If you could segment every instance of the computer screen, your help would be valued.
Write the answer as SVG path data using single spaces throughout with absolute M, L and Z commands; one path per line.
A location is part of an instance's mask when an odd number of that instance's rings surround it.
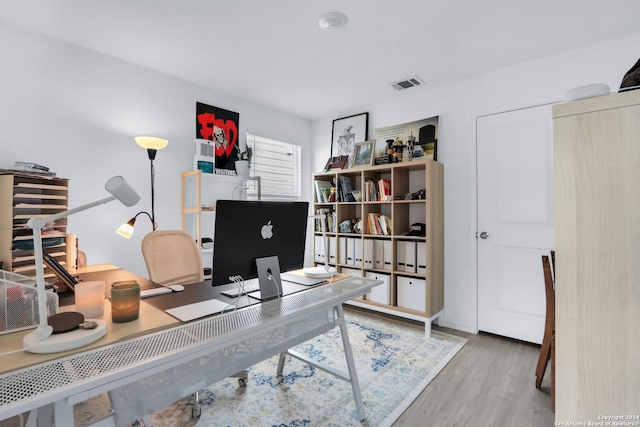
M 213 286 L 231 283 L 229 276 L 240 275 L 244 280 L 258 277 L 255 260 L 263 257 L 278 256 L 280 268 L 282 272 L 303 268 L 308 216 L 308 202 L 287 202 L 218 200 L 216 204 L 212 282 Z

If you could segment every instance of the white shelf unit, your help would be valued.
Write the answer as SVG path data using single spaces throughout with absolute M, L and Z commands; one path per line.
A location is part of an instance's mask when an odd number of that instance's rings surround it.
M 427 159 L 415 159 L 414 161 L 318 173 L 314 174 L 314 212 L 324 208 L 335 215 L 336 228 L 328 233 L 330 244 L 330 264 L 336 266 L 338 272 L 376 278 L 385 282 L 363 298 L 351 301 L 351 304 L 394 315 L 424 322 L 427 335 L 429 335 L 432 322 L 441 315 L 444 304 L 444 229 L 443 164 Z M 342 176 L 350 178 L 354 189 L 362 192 L 362 201 L 324 203 L 317 200 L 315 180 L 335 183 Z M 391 182 L 391 196 L 386 200 L 369 201 L 365 195 L 366 181 L 384 179 Z M 391 233 L 387 235 L 374 234 L 367 227 L 367 219 L 370 214 L 391 217 Z M 362 219 L 363 234 L 339 232 L 339 223 L 349 219 Z M 314 259 L 319 265 L 324 262 L 320 231 L 316 231 L 314 242 Z M 425 237 L 418 237 L 405 235 L 413 223 L 425 223 Z M 414 200 L 404 200 L 405 195 L 414 193 L 424 189 L 424 199 Z M 407 251 L 414 256 L 408 257 Z
M 5 270 L 31 277 L 35 277 L 35 260 L 33 250 L 33 238 L 32 229 L 27 226 L 27 222 L 30 218 L 40 216 L 49 216 L 67 209 L 68 203 L 68 179 L 39 177 L 34 174 L 23 174 L 18 172 L 0 171 L 0 259 Z M 43 234 L 43 253 L 55 257 L 61 265 L 67 266 L 67 217 L 58 220 L 51 226 L 44 229 L 56 234 Z M 45 278 L 54 277 L 53 273 L 45 266 Z
M 215 213 L 215 201 L 220 200 L 246 200 L 248 181 L 257 181 L 258 197 L 260 199 L 260 178 L 232 175 L 221 175 L 205 173 L 199 170 L 181 173 L 181 229 L 191 234 L 196 242 L 200 246 L 204 268 L 212 268 L 213 256 L 213 247 L 203 247 L 202 242 L 204 238 L 214 239 Z

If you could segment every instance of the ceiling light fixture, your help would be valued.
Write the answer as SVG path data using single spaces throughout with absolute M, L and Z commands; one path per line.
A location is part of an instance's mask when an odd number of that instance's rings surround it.
M 330 12 L 321 16 L 319 23 L 320 27 L 325 30 L 330 31 L 337 30 L 342 28 L 347 25 L 348 20 L 347 16 L 342 13 L 338 12 Z

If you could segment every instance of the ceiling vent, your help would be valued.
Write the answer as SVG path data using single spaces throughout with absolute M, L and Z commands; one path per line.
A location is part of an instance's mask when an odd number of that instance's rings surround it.
M 425 83 L 422 80 L 416 76 L 412 76 L 414 77 L 407 78 L 400 81 L 389 84 L 395 89 L 398 90 L 404 90 L 413 87 L 418 86 Z

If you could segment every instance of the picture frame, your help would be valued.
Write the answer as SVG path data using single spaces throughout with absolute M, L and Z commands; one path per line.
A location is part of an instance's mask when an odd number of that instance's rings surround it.
M 369 166 L 373 165 L 375 149 L 376 141 L 372 139 L 371 141 L 367 141 L 355 143 L 354 148 L 353 156 L 352 167 L 365 166 Z
M 235 161 L 240 160 L 239 137 L 239 113 L 206 104 L 200 102 L 196 102 L 196 144 L 201 140 L 209 141 L 213 150 L 213 165 L 201 164 L 208 172 L 213 166 L 212 171 L 218 174 L 235 175 Z
M 330 157 L 325 165 L 324 169 L 322 170 L 327 171 L 338 169 L 344 169 L 348 167 L 348 157 L 346 156 L 339 156 L 335 157 Z
M 358 114 L 333 120 L 332 131 L 331 157 L 346 156 L 350 158 L 352 157 L 356 141 L 364 141 L 368 140 L 368 122 L 369 112 Z
M 438 160 L 437 149 L 438 149 L 439 117 L 435 116 L 426 119 L 375 129 L 376 149 L 376 164 L 394 163 L 398 161 L 402 161 L 403 156 L 397 157 L 387 154 L 389 149 L 396 149 L 396 144 L 400 144 L 400 154 L 409 153 L 409 160 L 418 159 L 422 160 L 429 159 L 436 161 Z

